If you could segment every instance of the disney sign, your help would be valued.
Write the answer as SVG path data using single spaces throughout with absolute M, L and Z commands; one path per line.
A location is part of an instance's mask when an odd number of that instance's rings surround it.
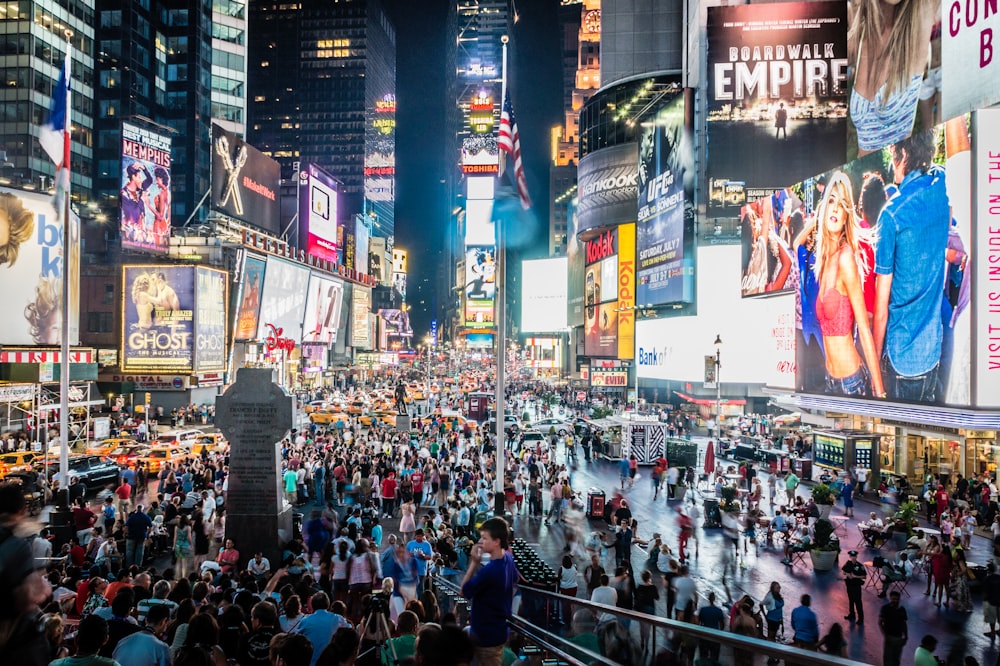
M 292 338 L 281 337 L 283 332 L 283 328 L 276 328 L 273 324 L 267 323 L 265 325 L 268 331 L 268 334 L 265 340 L 265 346 L 268 351 L 280 350 L 286 352 L 291 352 L 295 347 L 295 342 Z

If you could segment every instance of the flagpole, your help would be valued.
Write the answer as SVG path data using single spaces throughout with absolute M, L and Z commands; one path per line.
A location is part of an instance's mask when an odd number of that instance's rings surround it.
M 69 418 L 70 352 L 70 266 L 73 253 L 70 214 L 70 162 L 71 98 L 69 79 L 71 72 L 71 43 L 72 31 L 67 30 L 65 34 L 66 38 L 66 52 L 64 66 L 66 74 L 66 110 L 63 129 L 65 133 L 62 168 L 66 170 L 63 180 L 66 188 L 63 201 L 62 250 L 62 311 L 60 365 L 60 431 L 62 442 L 60 449 L 60 477 L 65 493 L 65 506 L 70 507 L 70 497 L 68 472 L 69 454 Z M 57 181 L 56 188 L 61 187 Z
M 497 248 L 496 253 L 494 282 L 495 286 L 495 306 L 497 383 L 496 388 L 496 429 L 497 439 L 496 462 L 496 477 L 494 481 L 494 516 L 505 516 L 505 500 L 504 493 L 506 442 L 505 415 L 505 371 L 506 349 L 505 320 L 505 257 L 503 227 L 503 215 L 494 215 Z M 504 35 L 501 39 L 502 45 L 501 112 L 502 116 L 507 92 L 507 52 L 508 36 Z M 498 149 L 498 182 L 502 177 L 505 165 L 504 151 Z

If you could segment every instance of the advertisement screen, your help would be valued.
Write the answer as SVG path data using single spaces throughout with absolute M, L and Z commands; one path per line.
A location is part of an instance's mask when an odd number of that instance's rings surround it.
M 120 229 L 122 248 L 162 253 L 166 253 L 169 247 L 171 223 L 171 138 L 123 121 L 122 127 L 120 207 L 121 211 Z
M 370 201 L 394 202 L 395 150 L 396 109 L 397 102 L 394 94 L 388 93 L 375 101 L 374 108 L 370 109 L 368 115 L 368 123 L 365 134 L 365 155 L 364 170 L 365 198 Z
M 197 372 L 225 370 L 227 354 L 226 340 L 227 290 L 227 272 L 199 267 L 196 269 L 195 362 L 194 370 Z
M 0 319 L 0 340 L 5 345 L 60 345 L 63 325 L 62 284 L 64 267 L 61 217 L 53 209 L 51 196 L 0 188 L 0 220 L 6 220 L 6 240 L 0 247 L 0 283 L 4 288 L 3 302 L 9 305 Z M 79 246 L 79 220 L 74 214 L 71 226 L 73 252 L 69 266 L 70 292 L 69 338 L 71 344 L 78 344 L 80 251 Z
M 337 341 L 337 330 L 339 326 L 343 297 L 344 286 L 342 281 L 324 278 L 314 273 L 310 276 L 304 318 L 302 343 L 319 343 L 329 345 Z
M 593 357 L 612 357 L 617 358 L 618 352 L 618 321 L 617 300 L 593 307 L 594 318 L 588 318 L 585 327 L 585 355 Z
M 937 92 L 941 118 L 952 118 L 979 109 L 987 108 L 1000 102 L 1000 44 L 1000 15 L 995 8 L 987 10 L 988 4 L 953 2 L 942 3 L 942 15 L 931 34 L 929 72 L 924 75 L 922 100 L 930 93 Z M 932 104 L 935 100 L 932 96 L 928 101 Z M 983 11 L 976 11 L 978 5 Z
M 466 272 L 465 294 L 467 299 L 474 300 L 492 300 L 496 295 L 495 272 L 495 249 L 492 245 L 487 247 L 466 247 L 466 256 L 465 260 Z
M 299 173 L 299 232 L 300 246 L 311 256 L 336 263 L 338 262 L 337 184 L 332 176 L 316 165 L 310 164 Z
M 583 326 L 584 322 L 584 286 L 585 252 L 584 243 L 577 238 L 577 219 L 575 197 L 568 202 L 567 223 L 567 304 L 568 326 L 573 327 Z
M 393 289 L 399 294 L 402 301 L 406 302 L 407 288 L 407 277 L 406 273 L 393 273 L 392 282 Z
M 370 349 L 372 345 L 369 323 L 369 315 L 371 307 L 371 291 L 355 284 L 352 291 L 351 312 L 351 346 L 360 349 Z
M 633 143 L 626 143 L 589 153 L 580 160 L 578 168 L 578 189 L 577 232 L 587 232 L 600 227 L 629 222 L 636 220 L 637 198 L 637 153 Z
M 619 252 L 617 264 L 618 269 L 616 282 L 618 310 L 618 351 L 617 358 L 624 360 L 630 360 L 634 358 L 635 313 L 634 308 L 635 302 L 636 273 L 635 269 L 636 243 L 636 223 L 623 225 L 618 228 L 619 240 Z
M 276 235 L 281 233 L 278 193 L 280 178 L 280 165 L 232 133 L 228 132 L 218 125 L 212 124 L 212 181 L 211 208 L 216 211 L 259 227 Z
M 584 293 L 586 306 L 585 311 L 585 355 L 590 356 L 617 357 L 618 311 L 618 259 L 619 227 L 601 232 L 597 237 L 585 243 L 585 255 L 586 259 Z
M 796 389 L 800 392 L 862 398 L 886 398 L 891 401 L 966 406 L 970 405 L 970 278 L 966 256 L 971 249 L 971 140 L 967 118 L 961 117 L 927 131 L 920 131 L 885 150 L 874 153 L 790 189 L 801 199 L 818 201 L 815 213 L 807 216 L 804 228 L 791 243 L 797 276 L 798 345 Z
M 847 157 L 847 72 L 848 68 L 847 3 L 836 1 L 768 3 L 708 8 L 708 139 L 707 174 L 710 179 L 708 217 L 735 216 L 744 202 L 741 193 L 752 198 L 759 187 L 770 191 L 843 163 Z M 738 188 L 726 189 L 729 182 L 739 183 Z
M 358 218 L 355 222 L 355 263 L 353 268 L 360 273 L 364 274 L 368 274 L 369 268 L 368 257 L 369 259 L 369 243 L 370 233 L 368 228 L 363 219 Z
M 265 274 L 256 339 L 265 340 L 271 332 L 267 326 L 274 326 L 277 337 L 286 337 L 298 343 L 302 340 L 302 325 L 308 291 L 310 272 L 308 268 L 268 256 Z
M 996 155 L 1000 154 L 1000 110 L 990 109 L 976 112 L 976 134 L 974 138 L 976 149 L 975 175 L 976 191 L 976 225 L 974 249 L 975 255 L 972 261 L 975 278 L 973 313 L 976 318 L 973 330 L 983 332 L 975 335 L 976 405 L 982 407 L 1000 407 L 1000 339 L 1000 308 L 996 304 L 1000 299 L 1000 291 L 997 287 L 997 278 L 1000 271 L 1000 254 L 996 250 L 1000 245 L 1000 211 L 995 202 L 1000 201 L 1000 180 L 997 176 Z
M 806 180 L 801 187 L 777 190 L 766 197 L 744 205 L 740 213 L 741 246 L 742 250 L 740 285 L 741 295 L 745 297 L 765 295 L 794 290 L 797 284 L 798 274 L 792 251 L 793 244 L 815 209 L 816 183 L 812 180 Z M 800 195 L 795 192 L 801 192 L 808 200 L 808 206 Z
M 413 333 L 409 318 L 408 313 L 404 311 L 396 309 L 383 309 L 378 312 L 382 320 L 382 330 L 388 338 L 412 337 Z
M 246 341 L 253 340 L 256 336 L 265 268 L 265 260 L 261 258 L 246 256 L 241 287 L 241 293 L 234 334 L 234 339 L 238 341 Z
M 494 245 L 496 240 L 495 224 L 492 217 L 494 200 L 490 199 L 466 201 L 465 222 L 466 226 L 465 233 L 465 245 Z
M 705 377 L 704 356 L 710 354 L 714 357 L 716 349 L 714 342 L 718 334 L 722 339 L 719 381 L 771 386 L 777 388 L 791 388 L 795 382 L 795 301 L 790 293 L 767 299 L 741 299 L 736 283 L 739 270 L 739 247 L 730 245 L 698 246 L 697 264 L 700 273 L 696 282 L 698 315 L 636 321 L 636 357 L 640 378 L 702 383 Z M 753 322 L 753 326 L 739 326 L 737 322 Z
M 566 316 L 567 280 L 567 258 L 554 258 L 522 261 L 521 332 L 530 333 L 563 331 L 567 326 Z
M 644 124 L 639 144 L 638 211 L 636 230 L 636 251 L 638 255 L 638 277 L 637 298 L 639 303 L 650 305 L 689 302 L 693 299 L 694 278 L 693 255 L 694 225 L 693 191 L 695 174 L 694 164 L 693 128 L 686 127 L 684 94 L 678 93 L 657 112 L 650 122 Z
M 494 300 L 471 300 L 467 299 L 465 310 L 465 322 L 466 326 L 470 326 L 484 328 L 492 327 L 494 323 Z
M 195 286 L 195 268 L 191 266 L 123 266 L 123 313 L 122 350 L 123 370 L 142 369 L 172 370 L 188 372 L 193 371 L 196 342 L 194 323 L 196 291 Z

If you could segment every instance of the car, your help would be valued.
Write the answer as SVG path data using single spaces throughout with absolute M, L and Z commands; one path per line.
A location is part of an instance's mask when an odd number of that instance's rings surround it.
M 205 435 L 204 431 L 197 429 L 179 429 L 165 432 L 157 435 L 153 443 L 154 446 L 192 445 L 198 437 Z
M 574 430 L 573 424 L 562 419 L 554 418 L 545 418 L 532 422 L 528 427 L 537 429 L 541 432 L 548 434 L 551 428 L 555 428 L 556 433 L 562 437 Z
M 178 463 L 190 457 L 190 452 L 177 446 L 153 446 L 146 455 L 137 459 L 145 465 L 150 473 L 157 473 L 166 463 Z
M 390 410 L 380 410 L 365 414 L 359 417 L 359 422 L 364 426 L 371 426 L 374 420 L 377 419 L 379 423 L 394 427 L 396 426 L 396 422 L 397 413 Z
M 325 409 L 311 413 L 309 416 L 309 421 L 317 425 L 335 425 L 339 423 L 347 425 L 349 421 L 349 416 L 345 413 L 337 411 L 333 411 Z
M 544 448 L 548 448 L 548 439 L 540 430 L 528 428 L 523 433 L 522 446 L 533 449 L 537 446 Z
M 114 449 L 127 444 L 134 444 L 138 442 L 131 438 L 109 438 L 98 442 L 94 442 L 86 448 L 85 453 L 92 455 L 106 456 Z
M 27 472 L 32 470 L 34 461 L 39 457 L 38 453 L 30 451 L 15 452 L 0 454 L 0 478 L 4 478 L 9 474 L 19 472 Z
M 348 404 L 347 409 L 347 413 L 351 415 L 360 415 L 367 411 L 368 407 L 367 403 L 363 400 L 354 400 Z
M 149 445 L 132 442 L 118 446 L 105 455 L 122 467 L 128 467 L 134 465 L 141 458 L 147 455 L 151 447 Z
M 520 423 L 517 418 L 511 415 L 505 415 L 504 420 L 504 431 L 509 434 L 511 433 L 515 433 L 521 429 Z M 487 432 L 496 433 L 495 417 L 491 417 L 484 424 L 487 429 Z
M 325 400 L 315 400 L 305 403 L 303 406 L 303 412 L 308 414 L 328 406 L 329 402 Z
M 203 435 L 197 438 L 190 448 L 191 455 L 201 455 L 202 451 L 206 449 L 209 453 L 221 450 L 227 445 L 225 438 L 219 433 L 212 433 Z
M 69 477 L 71 481 L 75 479 L 82 487 L 79 492 L 83 495 L 100 488 L 118 484 L 121 469 L 114 461 L 107 457 L 83 454 L 69 457 Z M 50 479 L 58 473 L 60 469 L 59 457 L 45 456 L 38 465 L 38 471 L 45 474 L 46 478 Z

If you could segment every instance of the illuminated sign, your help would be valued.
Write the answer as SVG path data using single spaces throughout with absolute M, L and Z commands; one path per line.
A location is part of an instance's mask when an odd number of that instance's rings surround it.
M 375 109 L 376 113 L 395 113 L 396 109 L 396 100 L 393 94 L 387 94 L 380 100 L 376 100 Z
M 299 173 L 299 235 L 300 243 L 309 255 L 333 262 L 338 262 L 338 222 L 337 183 L 333 177 L 315 164 L 310 164 Z
M 592 369 L 590 373 L 590 383 L 592 387 L 626 387 L 628 384 L 628 372 L 625 370 L 620 371 L 614 370 L 610 371 L 608 370 Z
M 211 206 L 213 210 L 260 227 L 274 234 L 281 233 L 278 194 L 280 179 L 280 165 L 232 133 L 213 123 L 212 128 L 212 177 Z
M 282 337 L 283 332 L 283 328 L 276 328 L 273 324 L 267 323 L 265 325 L 267 332 L 265 339 L 265 348 L 269 351 L 279 350 L 287 352 L 293 351 L 295 347 L 295 340 L 286 337 Z
M 122 124 L 120 204 L 121 208 L 120 231 L 123 248 L 166 253 L 169 246 L 171 223 L 171 138 L 126 122 Z

